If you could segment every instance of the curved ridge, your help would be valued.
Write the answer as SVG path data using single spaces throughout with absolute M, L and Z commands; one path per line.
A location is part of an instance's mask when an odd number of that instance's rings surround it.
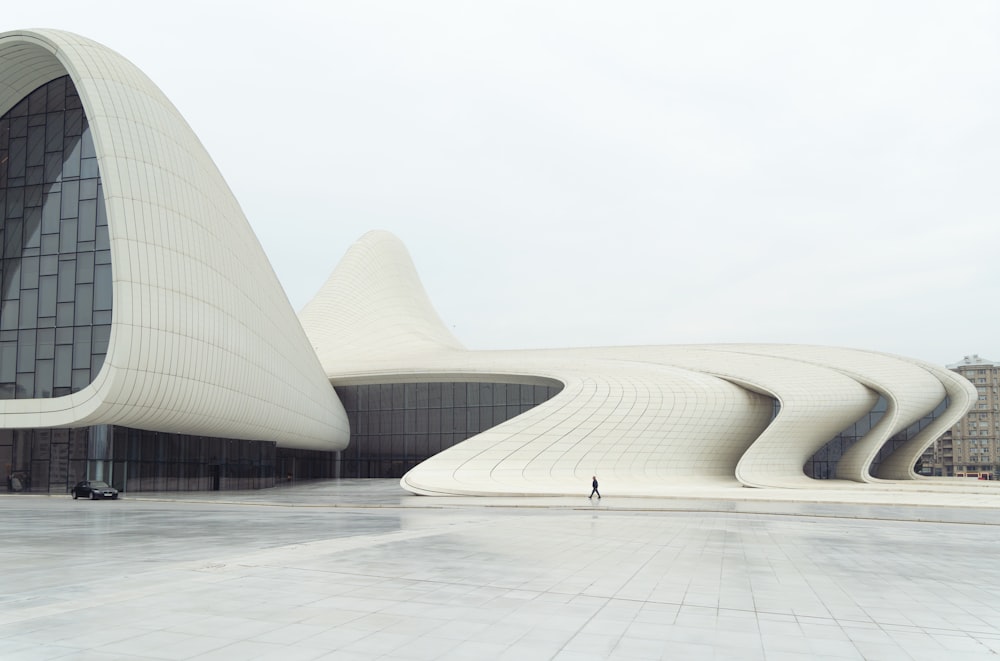
M 431 303 L 408 252 L 400 240 L 388 231 L 370 231 L 354 243 L 317 293 L 298 314 L 301 323 L 328 375 L 332 376 L 347 362 L 384 357 L 388 354 L 410 354 L 430 351 L 463 350 L 463 346 L 447 329 Z

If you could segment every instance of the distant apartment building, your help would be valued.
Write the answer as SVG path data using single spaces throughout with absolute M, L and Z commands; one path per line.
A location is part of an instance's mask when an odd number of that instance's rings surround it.
M 1000 398 L 997 391 L 1000 386 L 1000 364 L 975 355 L 967 356 L 961 361 L 947 366 L 951 370 L 963 376 L 975 386 L 979 397 L 967 415 L 940 438 L 925 454 L 923 460 L 925 474 L 992 479 L 996 479 L 1000 470 Z

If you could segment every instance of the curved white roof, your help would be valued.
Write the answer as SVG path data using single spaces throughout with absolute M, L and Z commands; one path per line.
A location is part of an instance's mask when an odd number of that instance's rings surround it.
M 130 62 L 107 48 L 79 36 L 55 30 L 29 30 L 0 34 L 0 115 L 42 84 L 68 74 L 76 87 L 91 128 L 105 197 L 112 256 L 113 302 L 111 338 L 103 368 L 88 387 L 57 399 L 0 400 L 0 413 L 5 427 L 43 427 L 115 424 L 160 431 L 235 438 L 276 440 L 280 446 L 328 450 L 344 448 L 348 437 L 347 420 L 259 244 L 223 178 L 188 125 L 157 87 Z
M 677 484 L 707 484 L 737 480 L 747 486 L 838 488 L 857 483 L 879 483 L 871 474 L 872 463 L 889 438 L 932 413 L 948 396 L 952 405 L 919 435 L 882 462 L 880 479 L 915 479 L 911 468 L 922 450 L 966 412 L 975 394 L 970 384 L 941 368 L 892 355 L 843 348 L 752 344 L 633 347 L 522 351 L 464 351 L 432 309 L 403 244 L 386 232 L 373 232 L 354 244 L 328 281 L 300 316 L 333 384 L 379 383 L 430 380 L 559 381 L 565 388 L 551 400 L 431 457 L 403 476 L 402 487 L 420 494 L 574 494 L 595 474 L 622 495 L 655 495 Z M 886 401 L 886 411 L 878 423 L 843 455 L 835 480 L 814 480 L 803 474 L 804 463 L 836 435 L 873 410 L 881 395 Z

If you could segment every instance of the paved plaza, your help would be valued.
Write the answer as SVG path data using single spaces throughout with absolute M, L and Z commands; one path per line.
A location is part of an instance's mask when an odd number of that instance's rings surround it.
M 950 506 L 830 501 L 801 502 L 754 492 L 752 500 L 685 498 L 652 500 L 603 498 L 499 499 L 430 498 L 407 495 L 395 481 L 334 481 L 298 484 L 254 492 L 127 495 L 118 501 L 72 501 L 69 496 L 0 495 L 0 518 L 5 542 L 0 553 L 0 658 L 6 660 L 299 659 L 511 659 L 516 661 L 606 659 L 865 659 L 964 660 L 1000 658 L 1000 510 L 980 496 L 973 507 L 964 507 L 961 493 L 944 499 Z

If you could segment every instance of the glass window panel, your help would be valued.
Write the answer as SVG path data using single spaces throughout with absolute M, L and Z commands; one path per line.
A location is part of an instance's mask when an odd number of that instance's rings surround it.
M 24 183 L 28 185 L 41 184 L 43 183 L 44 173 L 44 169 L 42 165 L 37 165 L 35 166 L 28 166 L 26 169 L 26 177 Z
M 63 155 L 60 147 L 60 152 L 56 153 L 47 153 L 45 156 L 45 161 L 43 179 L 44 183 L 53 184 L 61 181 L 62 171 Z
M 35 331 L 29 330 L 19 332 L 18 347 L 17 372 L 30 372 L 34 370 L 35 354 Z
M 37 330 L 36 341 L 36 359 L 52 359 L 54 356 L 55 340 L 55 329 L 51 328 L 45 328 Z
M 468 410 L 464 407 L 457 407 L 452 410 L 452 431 L 459 434 L 464 435 L 467 429 L 467 422 Z
M 20 260 L 21 284 L 21 289 L 34 289 L 38 288 L 39 264 L 39 257 L 25 257 Z
M 99 174 L 98 166 L 96 158 L 85 158 L 81 160 L 81 167 L 80 174 L 81 178 L 96 178 Z
M 80 253 L 77 255 L 76 268 L 76 276 L 75 278 L 77 283 L 90 283 L 94 282 L 94 259 L 95 257 L 93 253 Z
M 498 405 L 493 407 L 493 419 L 492 421 L 494 426 L 499 424 L 507 420 L 508 418 L 506 414 L 507 412 L 507 407 L 504 405 Z
M 7 330 L 16 329 L 18 325 L 19 301 L 14 300 L 10 301 L 3 301 L 0 305 L 0 329 Z
M 26 150 L 27 142 L 26 137 L 13 138 L 14 132 L 12 129 L 12 137 L 9 142 L 8 153 L 8 179 L 14 179 L 24 177 L 26 165 Z
M 2 273 L 2 279 L 0 279 L 0 294 L 4 300 L 20 298 L 20 278 L 19 259 L 14 258 L 9 260 L 9 264 Z
M 75 282 L 76 268 L 75 259 L 71 260 L 60 260 L 59 264 L 57 298 L 57 301 L 61 303 L 66 302 L 73 302 L 75 293 Z
M 356 388 L 352 387 L 341 386 L 335 388 L 336 391 L 345 409 L 349 412 L 356 410 L 356 401 L 357 397 L 356 392 Z M 96 301 L 96 291 L 95 293 L 95 303 Z
M 7 341 L 5 342 L 0 342 L 0 382 L 5 382 L 9 383 L 15 380 L 17 357 L 17 342 Z
M 0 258 L 15 259 L 21 255 L 21 248 L 23 240 L 22 235 L 22 223 L 19 213 L 17 218 L 9 218 L 5 221 L 3 250 L 0 254 Z
M 110 243 L 107 225 L 105 224 L 100 224 L 100 217 L 98 220 L 98 226 L 96 230 L 95 250 L 102 251 L 110 251 Z
M 82 109 L 68 109 L 65 114 L 65 136 L 70 137 L 78 137 L 82 134 L 84 116 L 83 115 Z M 78 143 L 79 139 L 72 141 Z M 66 146 L 71 148 L 72 144 Z
M 28 209 L 33 208 L 41 207 L 43 196 L 43 186 L 39 185 L 26 185 L 23 189 L 23 205 L 26 214 Z
M 19 328 L 35 328 L 37 321 L 37 306 L 38 290 L 23 290 L 21 294 L 19 316 Z
M 107 221 L 105 204 L 102 187 L 100 180 L 98 178 L 97 199 L 98 204 L 97 211 L 97 226 L 107 225 Z
M 103 326 L 93 326 L 93 338 L 92 354 L 106 354 L 108 347 L 111 329 L 111 325 L 107 325 Z
M 62 327 L 55 328 L 55 341 L 57 345 L 63 345 L 72 344 L 73 340 L 73 329 L 71 325 L 69 325 Z
M 440 431 L 443 433 L 451 433 L 453 429 L 454 412 L 452 408 L 443 408 L 439 410 L 440 424 Z
M 41 215 L 41 209 L 36 207 L 25 210 L 23 233 L 23 246 L 26 250 L 23 254 L 37 253 L 37 250 L 40 246 Z M 29 249 L 37 249 L 30 252 Z
M 56 305 L 57 277 L 54 275 L 48 275 L 39 277 L 38 317 L 54 317 L 56 314 Z
M 88 361 L 88 369 L 77 370 L 73 370 L 72 375 L 72 383 L 71 388 L 73 392 L 78 392 L 90 384 L 89 359 Z
M 28 112 L 28 102 L 27 98 L 26 98 L 19 102 L 10 110 L 9 115 L 13 118 L 26 116 Z
M 59 251 L 59 234 L 45 235 L 43 234 L 41 241 L 41 253 L 43 256 L 50 255 L 58 255 Z
M 15 398 L 32 398 L 34 391 L 34 374 L 33 373 L 19 373 L 16 378 L 16 382 L 15 389 L 16 393 Z
M 85 369 L 89 370 L 91 351 L 91 339 L 92 335 L 91 328 L 87 326 L 77 327 L 74 332 L 73 353 L 73 369 Z
M 65 109 L 65 100 L 67 84 L 67 77 L 62 77 L 54 80 L 46 86 L 47 100 L 46 105 L 48 112 Z
M 38 166 L 43 165 L 44 161 L 45 147 L 45 126 L 43 124 L 38 126 L 29 126 L 27 141 L 26 166 Z M 42 121 L 45 121 L 43 116 Z
M 6 230 L 9 231 L 10 227 L 9 220 L 13 218 L 21 218 L 23 214 L 23 207 L 24 193 L 23 188 L 9 188 L 6 195 L 5 215 L 8 220 L 6 224 Z M 8 236 L 8 242 L 10 241 Z
M 37 360 L 35 367 L 35 388 L 33 396 L 37 398 L 47 398 L 52 396 L 52 384 L 54 361 L 50 360 Z
M 97 205 L 96 200 L 81 200 L 79 204 L 78 238 L 79 242 L 96 241 L 96 213 Z
M 68 144 L 63 152 L 62 179 L 79 177 L 80 171 L 80 142 L 76 140 Z
M 81 143 L 82 148 L 81 155 L 82 158 L 92 158 L 96 157 L 96 153 L 89 126 L 85 126 L 83 132 Z
M 63 219 L 60 228 L 60 253 L 71 253 L 76 252 L 77 246 L 78 221 L 75 219 Z
M 57 303 L 56 320 L 57 327 L 70 327 L 73 325 L 74 315 L 74 304 L 71 302 L 67 303 Z
M 29 94 L 27 98 L 28 102 L 28 109 L 27 111 L 29 115 L 37 115 L 42 114 L 42 119 L 44 119 L 45 106 L 47 98 L 47 90 L 45 86 L 43 86 L 36 89 Z
M 65 113 L 61 112 L 50 112 L 46 115 L 45 136 L 45 152 L 61 152 L 63 148 L 63 138 Z
M 98 179 L 93 178 L 81 180 L 80 185 L 80 200 L 95 200 L 95 207 L 94 211 L 96 219 L 96 201 L 98 189 Z

